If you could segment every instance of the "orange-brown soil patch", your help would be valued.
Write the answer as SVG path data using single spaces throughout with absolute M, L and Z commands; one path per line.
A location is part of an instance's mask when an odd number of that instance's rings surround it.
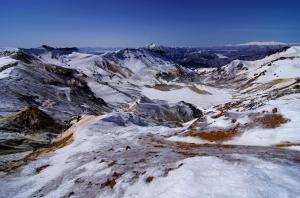
M 267 114 L 261 117 L 259 117 L 254 120 L 255 122 L 260 124 L 261 125 L 265 128 L 275 128 L 281 125 L 282 124 L 287 123 L 285 122 L 289 121 L 280 114 L 272 113 L 274 114 Z
M 296 146 L 300 146 L 300 143 L 295 143 L 287 142 L 289 143 L 284 143 L 275 145 L 275 147 L 283 148 L 286 147 Z
M 196 137 L 212 142 L 220 142 L 232 139 L 233 137 L 238 135 L 239 134 L 238 127 L 239 129 L 239 124 L 238 124 L 234 127 L 229 129 L 223 130 L 222 129 L 214 131 L 195 131 L 191 130 L 187 132 L 187 135 L 192 137 Z
M 181 142 L 177 142 L 175 146 L 177 149 L 184 150 L 190 150 L 198 148 L 210 147 L 227 148 L 234 148 L 235 146 L 236 145 L 231 145 L 215 144 L 201 144 L 189 143 Z

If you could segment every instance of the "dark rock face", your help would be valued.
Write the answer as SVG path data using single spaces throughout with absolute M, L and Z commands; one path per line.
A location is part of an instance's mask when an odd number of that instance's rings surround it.
M 0 130 L 1 136 L 6 134 L 9 137 L 5 138 L 4 137 L 0 138 L 0 147 L 3 154 L 8 153 L 22 151 L 31 150 L 49 142 L 53 138 L 64 130 L 65 126 L 56 122 L 56 121 L 44 112 L 36 107 L 27 107 L 13 115 L 2 118 L 0 118 Z M 44 137 L 30 139 L 29 136 L 42 136 Z M 40 140 L 34 140 L 38 138 Z
M 56 123 L 51 117 L 36 107 L 28 107 L 14 115 L 2 120 L 4 121 L 6 120 L 5 124 L 9 127 L 13 126 L 16 129 L 23 133 L 35 133 L 42 130 L 47 131 L 54 133 L 60 133 L 63 128 L 64 127 L 60 124 Z M 0 123 L 1 125 L 1 120 Z
M 11 55 L 12 58 L 23 62 L 27 64 L 30 64 L 36 61 L 38 61 L 38 59 L 31 55 L 27 53 L 25 53 L 21 50 Z
M 103 119 L 102 120 L 106 122 L 110 122 L 114 123 L 119 126 L 125 126 L 131 123 L 140 126 L 146 126 L 148 125 L 147 122 L 138 116 L 135 115 L 131 113 L 115 113 L 111 115 L 110 116 Z
M 91 91 L 80 74 L 74 70 L 52 65 L 37 64 L 33 65 L 26 65 L 20 64 L 15 67 L 11 74 L 10 78 L 1 79 L 0 82 L 2 86 L 0 101 L 3 101 L 0 114 L 4 113 L 6 108 L 3 109 L 3 104 L 7 103 L 7 112 L 13 111 L 13 109 L 18 110 L 22 107 L 29 106 L 43 106 L 49 111 L 53 107 L 57 110 L 57 108 L 62 108 L 74 113 L 71 114 L 78 114 L 85 111 L 89 112 L 98 113 L 105 110 L 106 103 L 100 98 L 96 98 Z M 82 104 L 86 104 L 83 108 Z M 50 106 L 46 105 L 52 103 Z
M 28 54 L 22 53 L 19 64 L 14 65 L 9 77 L 0 79 L 1 88 L 0 91 L 0 147 L 4 153 L 10 153 L 31 150 L 40 146 L 48 143 L 65 129 L 67 128 L 71 119 L 75 116 L 79 116 L 83 114 L 91 114 L 98 115 L 111 110 L 103 99 L 95 97 L 93 93 L 85 82 L 85 77 L 74 70 L 53 65 L 43 64 L 33 59 Z
M 50 51 L 56 51 L 69 52 L 73 52 L 78 51 L 80 50 L 76 47 L 70 47 L 60 48 L 56 48 L 46 45 L 42 45 L 42 47 Z
M 138 115 L 145 119 L 163 124 L 170 125 L 183 123 L 189 121 L 193 119 L 202 117 L 203 115 L 202 110 L 198 109 L 193 105 L 185 102 L 181 102 L 177 103 L 174 105 L 170 105 L 163 101 L 155 100 L 151 100 L 145 97 L 142 97 L 138 103 L 134 111 L 133 112 Z
M 193 105 L 189 103 L 187 103 L 183 101 L 179 103 L 183 104 L 183 106 L 188 106 L 192 112 L 192 117 L 194 118 L 198 118 L 203 117 L 203 112 L 199 109 Z

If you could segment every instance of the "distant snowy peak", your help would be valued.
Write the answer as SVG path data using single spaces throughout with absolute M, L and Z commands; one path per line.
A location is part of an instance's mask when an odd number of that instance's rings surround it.
M 255 41 L 254 42 L 250 42 L 238 44 L 237 46 L 272 46 L 276 45 L 274 46 L 279 45 L 290 45 L 287 43 L 272 41 L 267 41 L 263 42 Z
M 168 47 L 161 45 L 160 45 L 153 43 L 150 44 L 145 46 L 146 49 L 153 50 L 161 50 Z
M 147 44 L 146 48 L 152 49 L 157 47 L 159 45 L 154 44 L 156 43 L 152 43 L 148 45 Z
M 0 52 L 16 52 L 20 49 L 17 48 L 9 47 L 0 47 Z

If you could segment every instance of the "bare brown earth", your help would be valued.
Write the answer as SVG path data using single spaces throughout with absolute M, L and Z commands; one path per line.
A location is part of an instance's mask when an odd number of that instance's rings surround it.
M 261 117 L 256 118 L 254 121 L 258 123 L 264 128 L 275 128 L 281 125 L 282 124 L 287 123 L 285 122 L 289 121 L 280 114 L 276 114 L 274 113 L 272 114 L 267 114 Z
M 296 143 L 286 142 L 288 143 L 284 143 L 275 145 L 275 147 L 282 148 L 296 146 L 300 146 L 300 143 Z
M 184 88 L 188 87 L 186 88 L 188 88 L 192 91 L 196 93 L 201 95 L 204 94 L 210 94 L 210 93 L 204 90 L 198 88 L 194 85 L 190 86 L 172 85 L 164 84 L 156 84 L 153 86 L 147 86 L 145 87 L 156 89 L 160 91 L 167 91 L 176 90 Z
M 195 131 L 191 130 L 187 132 L 187 135 L 192 137 L 196 137 L 212 142 L 221 142 L 232 139 L 233 137 L 238 135 L 239 134 L 238 127 L 239 129 L 239 124 L 238 124 L 232 128 L 227 129 L 223 130 L 221 129 L 214 131 Z

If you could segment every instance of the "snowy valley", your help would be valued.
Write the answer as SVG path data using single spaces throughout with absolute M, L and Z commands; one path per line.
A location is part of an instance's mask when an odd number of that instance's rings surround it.
M 0 197 L 54 197 L 153 197 L 157 198 L 208 197 L 300 197 L 300 47 L 275 43 L 264 45 L 249 43 L 244 45 L 213 48 L 176 48 L 152 45 L 142 48 L 132 48 L 101 52 L 95 52 L 89 49 L 43 47 L 27 49 L 0 49 Z

